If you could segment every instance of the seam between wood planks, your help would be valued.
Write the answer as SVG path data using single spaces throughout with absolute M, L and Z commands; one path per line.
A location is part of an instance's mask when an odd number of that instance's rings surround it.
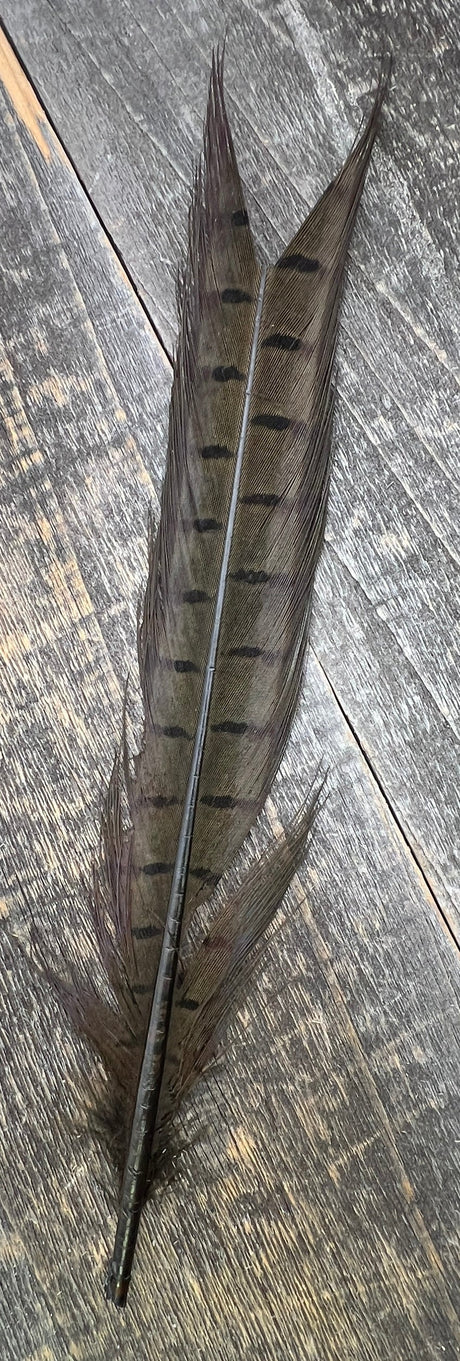
M 429 1269 L 436 1286 L 439 1302 L 455 1333 L 455 1337 L 460 1341 L 460 1320 L 446 1285 L 443 1266 L 431 1234 L 426 1225 L 418 1204 L 415 1190 L 407 1175 L 405 1167 L 391 1123 L 379 1091 L 377 1082 L 351 1016 L 326 943 L 309 904 L 307 891 L 296 873 L 291 881 L 290 890 L 301 910 L 309 936 L 313 953 L 335 1007 L 342 1020 L 343 1029 L 355 1058 L 362 1085 L 371 1109 L 377 1118 L 379 1132 L 388 1150 L 395 1178 L 395 1189 L 400 1198 L 412 1232 L 425 1255 Z M 284 831 L 277 809 L 269 795 L 266 806 L 267 816 L 274 835 L 279 839 Z M 213 1084 L 217 1087 L 225 1107 L 230 1110 L 229 1099 L 214 1072 L 212 1079 Z M 232 1131 L 231 1118 L 225 1121 Z
M 173 367 L 172 357 L 161 335 L 112 235 L 107 229 L 103 219 L 96 207 L 83 179 L 58 132 L 38 90 L 30 76 L 26 65 L 10 36 L 4 23 L 0 20 L 0 27 L 36 97 L 43 110 L 57 146 L 81 188 L 100 226 L 109 247 L 115 257 L 128 285 L 131 289 L 146 321 L 154 335 L 169 366 Z M 336 691 L 327 671 L 315 653 L 318 663 L 342 716 L 379 791 L 408 852 L 411 861 L 423 883 L 425 891 L 447 937 L 458 951 L 460 943 L 446 913 L 442 907 L 423 867 L 373 765 L 368 753 Z M 151 479 L 139 454 L 138 457 L 151 483 Z
M 424 892 L 439 918 L 442 929 L 458 952 L 460 952 L 460 942 L 451 923 L 447 914 L 442 907 L 423 867 L 415 852 L 402 823 L 391 803 L 377 772 L 363 742 L 359 736 L 326 670 L 313 646 L 311 650 L 352 736 L 389 812 L 392 819 L 416 868 L 417 873 L 423 882 Z
M 371 612 L 383 628 L 387 630 L 397 647 L 408 668 L 415 674 L 417 681 L 431 701 L 439 716 L 448 727 L 454 738 L 459 742 L 459 734 L 455 718 L 450 711 L 443 707 L 442 697 L 431 688 L 429 678 L 419 672 L 415 663 L 405 649 L 404 642 L 400 639 L 391 622 L 378 613 L 379 609 L 387 603 L 385 597 L 380 596 L 374 600 L 367 590 L 363 581 L 352 569 L 346 555 L 333 540 L 327 540 L 328 551 L 346 574 L 354 586 L 358 588 L 368 605 Z
M 348 258 L 355 268 L 359 269 L 369 285 L 388 302 L 389 306 L 399 315 L 409 329 L 436 358 L 439 363 L 454 380 L 460 387 L 460 368 L 449 363 L 449 357 L 444 350 L 435 343 L 422 326 L 418 325 L 412 316 L 386 287 L 384 283 L 373 276 L 359 258 L 352 246 L 348 253 Z M 155 53 L 156 57 L 173 80 L 178 89 L 184 94 L 184 89 L 175 72 L 170 70 L 151 36 L 136 16 L 135 23 Z M 268 148 L 262 143 L 264 150 L 275 166 L 287 180 L 290 186 L 298 193 L 297 187 L 288 168 L 275 154 L 273 148 Z M 206 56 L 205 50 L 198 40 L 196 30 L 190 31 L 184 20 L 181 9 L 173 11 L 178 22 L 190 41 L 194 41 L 200 54 Z M 257 10 L 257 18 L 263 27 L 273 31 L 274 27 L 270 20 L 270 15 L 266 16 L 263 10 Z M 281 244 L 285 245 L 256 195 L 252 194 L 253 199 L 258 205 L 262 214 L 269 222 Z M 243 116 L 255 139 L 261 144 L 260 132 L 254 126 L 249 113 Z M 88 58 L 88 48 L 82 48 L 69 25 L 62 23 L 77 43 L 80 49 Z M 296 49 L 292 39 L 289 40 L 300 59 L 312 74 L 303 54 Z M 253 16 L 254 12 L 247 4 L 247 0 L 242 0 L 243 9 Z M 302 194 L 299 194 L 304 212 L 308 212 L 309 208 Z M 402 412 L 410 429 L 415 429 L 406 413 Z M 236 105 L 231 93 L 226 98 L 229 105 Z M 57 13 L 51 0 L 45 0 L 49 7 Z M 101 78 L 105 78 L 101 69 L 95 62 Z M 419 212 L 414 208 L 418 221 L 422 221 Z M 446 476 L 452 481 L 454 476 L 446 471 Z M 353 133 L 352 117 L 350 114 L 351 137 Z M 344 334 L 348 333 L 341 322 L 341 328 Z M 123 101 L 126 111 L 130 114 L 128 107 Z M 237 105 L 239 114 L 242 110 Z M 438 464 L 444 470 L 443 464 Z M 124 0 L 125 7 L 129 8 Z
M 449 362 L 449 355 L 439 346 L 432 339 L 383 283 L 370 274 L 352 248 L 349 253 L 349 258 L 353 264 L 363 275 L 376 292 L 385 298 L 391 308 L 395 310 L 407 327 L 435 357 L 438 362 L 453 379 L 456 384 L 460 387 L 460 369 Z M 64 18 L 52 0 L 44 0 L 50 10 L 58 19 L 64 31 L 68 34 L 83 57 L 94 65 L 101 80 L 119 101 L 137 128 L 142 126 L 132 110 L 117 88 L 108 77 L 88 48 L 82 45 L 70 24 Z M 183 87 L 175 72 L 171 70 L 158 50 L 151 36 L 138 17 L 132 15 L 130 8 L 123 0 L 124 6 L 134 19 L 135 24 L 154 52 L 158 60 L 180 91 L 184 93 Z M 197 42 L 196 31 L 190 32 L 180 10 L 174 13 L 181 27 L 188 37 L 197 44 L 197 50 L 204 55 L 204 50 Z M 276 167 L 287 179 L 290 185 L 295 189 L 295 185 L 287 168 L 274 154 L 273 150 L 269 150 L 268 154 Z M 141 128 L 144 134 L 167 161 L 171 164 L 171 158 L 168 153 L 146 128 Z M 445 469 L 435 453 L 427 444 L 427 449 L 445 473 L 447 478 L 452 481 L 454 476 Z M 273 26 L 261 11 L 257 11 L 257 16 L 263 27 L 272 30 Z M 250 117 L 246 114 L 246 120 L 256 140 L 260 143 L 260 134 L 251 121 Z M 262 207 L 255 193 L 252 198 L 257 202 L 261 212 L 273 228 L 273 224 Z M 411 423 L 407 412 L 402 413 L 409 427 L 417 433 L 416 427 Z M 176 175 L 187 185 L 181 169 L 175 165 Z M 231 92 L 227 97 L 228 104 L 233 102 Z M 309 210 L 302 197 L 302 206 L 305 211 Z M 298 53 L 302 60 L 306 64 L 302 53 Z M 243 0 L 243 7 L 247 9 L 246 0 Z M 22 59 L 15 48 L 18 60 Z M 349 333 L 343 328 L 344 335 Z M 416 217 L 420 220 L 419 212 Z M 274 228 L 279 240 L 279 235 Z
M 55 124 L 31 75 L 3 20 L 0 17 L 0 28 L 30 86 L 43 110 L 50 128 L 58 145 L 81 188 L 106 238 L 135 297 L 137 302 L 145 317 L 169 363 L 173 368 L 173 359 L 162 337 L 159 333 L 139 289 L 129 268 L 121 254 L 111 233 L 104 221 L 82 177 Z
M 90 50 L 81 43 L 70 24 L 64 19 L 60 10 L 55 7 L 51 0 L 43 0 L 54 17 L 57 18 L 65 34 L 69 35 L 78 52 L 94 67 L 100 79 L 101 83 L 109 89 L 136 128 L 141 131 L 143 135 L 154 148 L 174 170 L 177 177 L 183 183 L 185 188 L 189 189 L 189 183 L 180 166 L 173 161 L 171 155 L 149 129 L 143 125 L 120 91 L 100 65 L 97 59 Z M 154 49 L 159 61 L 176 85 L 179 84 L 154 47 Z M 142 33 L 146 34 L 144 28 L 135 20 Z M 140 70 L 136 65 L 136 71 Z
M 442 546 L 447 555 L 460 567 L 460 558 L 455 547 L 446 540 L 442 532 L 433 523 L 420 500 L 416 499 L 415 493 L 387 454 L 384 442 L 380 443 L 358 408 L 352 402 L 344 391 L 339 388 L 337 394 L 339 402 L 345 406 L 362 430 L 368 444 L 377 451 L 383 463 L 402 488 L 409 501 L 414 505 L 420 517 L 427 525 L 429 530 L 433 536 Z M 452 481 L 447 470 L 434 459 L 448 481 L 455 485 Z M 434 458 L 432 450 L 420 440 L 422 447 Z M 419 434 L 415 431 L 417 440 Z M 353 337 L 349 337 L 353 343 Z
M 108 240 L 161 347 L 172 365 L 172 356 L 144 299 L 144 294 L 150 295 L 146 285 L 141 290 L 135 282 L 133 276 L 93 200 L 91 194 L 58 132 L 18 50 L 3 23 L 4 31 L 24 72 L 43 108 L 53 132 L 64 152 Z M 87 47 L 81 44 L 72 27 L 65 20 L 50 0 L 45 0 L 48 6 L 83 57 L 94 65 L 100 79 L 118 100 L 136 127 L 141 126 L 133 111 Z M 390 395 L 401 414 L 407 427 L 416 437 L 451 485 L 458 486 L 453 473 L 448 470 L 440 455 L 425 438 L 423 430 L 412 420 L 410 414 L 396 399 L 395 395 L 391 390 Z M 411 332 L 415 331 L 414 321 L 388 292 L 381 282 L 370 274 L 352 248 L 349 253 L 349 260 L 362 274 L 371 288 L 386 299 Z M 431 339 L 420 326 L 415 332 L 421 342 L 436 358 L 458 385 L 460 381 L 457 372 L 448 362 L 448 357 Z M 369 365 L 372 375 L 385 392 L 389 390 L 370 362 L 366 351 L 361 350 L 342 319 L 340 329 L 341 333 L 355 343 L 365 365 Z M 182 91 L 182 86 L 159 53 L 152 39 L 137 18 L 136 24 L 177 87 Z M 172 164 L 170 155 L 146 128 L 144 134 L 163 158 Z M 256 195 L 252 196 L 269 223 L 283 248 L 285 243 L 262 207 Z M 274 164 L 288 180 L 293 185 L 289 170 L 270 152 Z M 443 544 L 447 552 L 456 558 L 435 526 L 430 525 L 432 532 Z M 195 34 L 191 35 L 180 12 L 176 16 L 184 32 L 196 41 Z M 260 142 L 259 134 L 247 115 L 247 121 L 254 137 Z M 187 187 L 182 171 L 174 164 L 175 173 Z M 306 205 L 302 199 L 302 209 L 306 211 Z M 231 93 L 227 101 L 232 104 Z M 410 499 L 417 503 L 409 491 Z M 394 471 L 391 461 L 388 465 Z M 264 24 L 263 16 L 259 16 Z
M 342 1016 L 344 1028 L 357 1061 L 365 1090 L 372 1108 L 377 1114 L 382 1132 L 387 1144 L 395 1173 L 397 1188 L 406 1210 L 414 1235 L 424 1251 L 438 1290 L 438 1296 L 460 1343 L 460 1320 L 446 1285 L 442 1263 L 418 1205 L 415 1192 L 406 1175 L 404 1162 L 399 1151 L 389 1118 L 355 1026 L 349 1012 L 326 945 L 309 905 L 307 895 L 298 875 L 295 874 L 290 886 L 301 908 L 309 933 L 315 957 L 338 1011 Z M 268 804 L 268 816 L 273 830 L 280 836 L 282 827 L 275 807 L 269 797 Z
M 448 363 L 448 357 L 431 339 L 422 328 L 415 329 L 414 321 L 388 292 L 380 281 L 370 274 L 352 247 L 349 253 L 349 260 L 360 272 L 377 295 L 383 296 L 407 327 L 436 358 L 458 385 L 460 382 L 458 372 Z M 389 392 L 392 400 L 399 410 L 408 429 L 413 432 L 424 449 L 440 470 L 448 483 L 456 488 L 458 484 L 453 473 L 446 467 L 441 455 L 426 439 L 423 429 L 415 423 L 410 414 L 397 400 L 394 392 L 387 387 L 379 373 L 374 369 L 365 350 L 359 349 L 356 338 L 348 329 L 342 318 L 339 332 L 356 345 L 365 365 L 369 365 L 372 375 L 385 393 Z M 93 64 L 101 81 L 110 89 L 137 128 L 142 127 L 132 109 L 87 48 L 81 44 L 70 24 L 66 22 L 50 0 L 46 0 L 48 7 L 57 16 L 62 27 L 85 59 Z M 167 65 L 144 26 L 136 18 L 135 23 L 178 89 L 183 93 L 183 86 Z M 171 356 L 157 326 L 143 301 L 143 293 L 138 293 L 135 285 L 135 290 L 166 355 L 171 363 Z M 171 156 L 146 128 L 142 128 L 143 133 L 165 160 L 172 165 Z M 275 237 L 283 249 L 285 243 L 261 204 L 256 194 L 252 194 L 253 198 L 274 232 Z M 287 179 L 291 187 L 295 188 L 289 170 L 269 151 L 274 165 Z M 431 531 L 443 544 L 447 553 L 455 559 L 455 554 L 446 543 L 436 527 L 431 523 Z M 196 34 L 191 35 L 180 12 L 176 16 L 184 32 L 196 42 Z M 260 143 L 260 135 L 247 114 L 246 120 L 254 138 Z M 174 164 L 176 174 L 188 189 L 182 170 Z M 115 242 L 110 238 L 119 259 L 121 259 Z M 230 105 L 234 102 L 231 93 L 226 97 Z M 307 212 L 307 206 L 302 197 L 302 210 Z M 142 291 L 150 297 L 148 288 L 145 284 Z M 417 505 L 415 498 L 408 490 L 409 498 Z M 88 199 L 92 203 L 90 192 L 85 188 Z M 391 462 L 387 462 L 391 470 L 395 471 Z M 202 53 L 204 49 L 198 45 L 198 51 Z M 353 405 L 349 403 L 350 410 L 354 411 Z M 102 226 L 104 225 L 95 209 Z M 129 271 L 124 267 L 129 278 Z

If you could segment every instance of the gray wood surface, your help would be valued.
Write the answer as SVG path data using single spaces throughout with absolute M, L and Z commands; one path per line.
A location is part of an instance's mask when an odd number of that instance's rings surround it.
M 455 144 L 459 69 L 450 14 L 436 5 L 385 6 L 385 25 L 373 4 L 253 4 L 229 5 L 228 100 L 255 229 L 261 248 L 273 254 L 285 243 L 353 140 L 363 95 L 374 77 L 386 31 L 395 47 L 395 75 L 382 138 L 356 236 L 342 333 L 336 474 L 328 535 L 330 548 L 318 587 L 319 610 L 314 647 L 437 899 L 458 935 L 459 862 L 455 796 L 458 729 L 458 629 L 454 583 L 458 576 L 458 337 L 460 310 L 458 278 L 458 149 Z M 169 350 L 175 337 L 174 276 L 183 235 L 192 157 L 199 146 L 211 42 L 223 32 L 223 15 L 219 3 L 160 4 L 99 1 L 43 0 L 6 1 L 3 11 L 39 91 Z
M 144 568 L 146 507 L 160 487 L 170 380 L 169 362 L 92 208 L 88 194 L 124 260 L 167 350 L 174 339 L 174 273 L 183 236 L 192 155 L 198 150 L 211 40 L 223 29 L 218 7 L 44 3 L 4 4 L 4 18 L 63 141 L 59 143 L 5 39 L 0 46 L 2 141 L 2 482 L 0 492 L 2 583 L 2 973 L 5 1119 L 1 1133 L 4 1176 L 0 1332 L 6 1360 L 64 1358 L 335 1358 L 456 1358 L 460 1350 L 458 1116 L 460 1050 L 458 954 L 440 908 L 455 930 L 455 633 L 456 331 L 459 307 L 453 186 L 456 63 L 448 13 L 417 5 L 393 22 L 397 46 L 394 92 L 355 240 L 341 345 L 334 492 L 316 610 L 313 647 L 295 733 L 267 816 L 283 820 L 322 756 L 331 765 L 331 790 L 310 862 L 297 881 L 253 995 L 235 1022 L 221 1069 L 204 1084 L 185 1117 L 178 1177 L 145 1215 L 130 1311 L 121 1319 L 102 1300 L 102 1277 L 113 1234 L 113 1194 L 105 1161 L 83 1130 L 91 1062 L 26 962 L 31 914 L 53 934 L 73 939 L 76 957 L 94 958 L 81 885 L 94 841 L 98 787 L 119 732 L 122 679 L 134 660 L 134 609 Z M 227 89 L 255 229 L 265 250 L 285 241 L 350 144 L 379 31 L 373 6 L 231 5 Z

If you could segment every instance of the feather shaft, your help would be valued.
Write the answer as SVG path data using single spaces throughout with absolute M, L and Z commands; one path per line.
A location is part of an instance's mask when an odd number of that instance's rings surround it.
M 108 1297 L 121 1308 L 126 1302 L 142 1208 L 145 1198 L 152 1144 L 159 1103 L 178 957 L 201 769 L 209 718 L 233 535 L 239 495 L 258 345 L 266 278 L 265 268 L 261 275 L 239 441 L 210 644 L 196 735 L 172 881 L 164 934 L 140 1074 L 124 1176 L 114 1250 L 107 1287 Z

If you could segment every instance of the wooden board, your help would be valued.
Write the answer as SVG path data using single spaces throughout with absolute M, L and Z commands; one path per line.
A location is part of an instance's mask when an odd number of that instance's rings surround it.
M 426 753 L 412 725 L 412 710 L 432 742 L 443 694 L 453 703 L 447 664 L 435 675 L 436 633 L 424 644 L 421 616 L 398 603 L 423 611 L 425 579 L 438 613 L 451 609 L 437 554 L 407 563 L 401 545 L 402 483 L 387 506 L 398 442 L 395 434 L 385 463 L 378 434 L 362 445 L 359 422 L 374 403 L 368 365 L 357 363 L 373 313 L 363 308 L 368 265 L 358 257 L 342 351 L 336 492 L 316 614 L 315 643 L 295 732 L 269 815 L 284 819 L 323 755 L 331 767 L 331 792 L 311 859 L 294 886 L 284 927 L 272 944 L 254 994 L 235 1023 L 221 1070 L 207 1081 L 184 1119 L 185 1148 L 177 1178 L 145 1215 L 130 1310 L 123 1319 L 104 1304 L 101 1281 L 113 1234 L 114 1206 L 106 1163 L 83 1130 L 91 1060 L 73 1040 L 49 992 L 31 973 L 26 955 L 31 913 L 51 935 L 73 937 L 76 957 L 93 958 L 81 884 L 94 840 L 98 787 L 119 730 L 122 681 L 134 657 L 134 609 L 143 568 L 146 506 L 159 489 L 170 377 L 167 360 L 87 198 L 6 43 L 2 41 L 0 71 L 9 91 L 2 104 L 3 268 L 6 276 L 1 381 L 4 451 L 1 491 L 4 869 L 2 987 L 6 1119 L 1 1134 L 5 1176 L 0 1334 L 6 1361 L 33 1358 L 240 1358 L 456 1358 L 459 1348 L 458 1086 L 460 1062 L 458 957 L 413 849 L 437 885 L 447 883 L 451 860 L 443 807 L 436 823 Z M 144 141 L 144 190 L 157 212 L 149 246 L 152 261 L 160 230 L 170 231 L 174 260 L 156 255 L 157 275 L 147 294 L 136 263 L 135 236 L 129 266 L 159 328 L 172 321 L 172 278 L 187 192 L 165 154 L 165 184 L 176 186 L 178 210 L 160 214 L 155 159 L 146 181 Z M 196 101 L 189 143 L 197 146 L 209 25 L 203 8 L 195 46 L 170 9 L 171 67 Z M 36 61 L 67 60 L 65 101 L 79 83 L 83 106 L 93 92 L 74 68 L 75 41 L 56 12 L 35 6 L 41 24 Z M 272 20 L 254 9 L 234 13 L 253 33 L 254 89 L 268 89 L 253 31 L 274 41 Z M 381 532 L 399 534 L 387 595 L 374 596 L 387 563 L 375 517 L 389 511 Z M 162 126 L 173 139 L 167 91 L 174 88 L 165 57 L 157 63 Z M 413 490 L 428 475 L 419 444 L 404 424 Z M 446 719 L 434 773 L 444 791 L 453 751 Z M 265 184 L 265 202 L 289 214 L 276 177 Z M 148 231 L 142 203 L 133 196 L 129 231 Z M 416 355 L 410 376 L 418 404 L 428 401 Z M 27 60 L 26 27 L 34 34 L 32 9 L 22 3 L 18 17 Z M 121 46 L 122 24 L 107 29 L 107 50 Z M 143 55 L 132 36 L 134 20 L 124 11 L 131 54 Z M 82 178 L 85 127 L 74 126 Z M 408 494 L 416 534 L 423 530 L 414 494 Z M 176 157 L 182 157 L 183 112 L 177 115 Z M 355 249 L 369 251 L 369 222 Z M 145 10 L 162 34 L 160 10 Z M 294 55 L 304 70 L 301 34 Z M 389 655 L 379 666 L 382 635 Z M 107 225 L 119 246 L 115 217 Z M 412 677 L 404 669 L 404 640 Z M 123 194 L 119 217 L 130 209 Z
M 319 609 L 313 645 L 435 897 L 457 935 L 459 878 L 456 783 L 458 756 L 458 628 L 454 587 L 460 554 L 458 531 L 458 336 L 460 312 L 457 259 L 459 208 L 453 192 L 458 81 L 449 13 L 418 2 L 387 20 L 395 51 L 394 86 L 353 247 L 341 345 L 336 472 L 328 533 L 330 549 L 318 585 Z M 113 9 L 112 0 L 51 3 L 45 0 L 6 1 L 5 16 L 44 101 L 169 350 L 174 343 L 174 272 L 183 238 L 191 161 L 199 146 L 210 46 L 222 33 L 222 12 L 217 0 L 165 6 L 145 0 Z M 289 4 L 281 9 L 251 2 L 226 7 L 230 29 L 227 59 L 228 100 L 255 229 L 261 248 L 272 254 L 285 243 L 350 146 L 386 35 L 370 4 Z

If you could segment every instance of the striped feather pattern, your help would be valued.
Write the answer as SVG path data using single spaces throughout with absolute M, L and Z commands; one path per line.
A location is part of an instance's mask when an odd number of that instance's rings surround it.
M 179 285 L 179 335 L 171 403 L 168 451 L 158 534 L 150 533 L 148 581 L 139 619 L 139 665 L 145 715 L 142 747 L 131 768 L 125 731 L 109 783 L 93 880 L 93 913 L 99 948 L 114 996 L 111 1006 L 98 997 L 92 985 L 64 984 L 49 970 L 73 1019 L 100 1053 L 112 1079 L 112 1130 L 121 1166 L 131 1134 L 117 1239 L 132 1256 L 137 1229 L 130 1222 L 133 1204 L 138 1221 L 152 1143 L 157 1150 L 180 1100 L 212 1055 L 230 1008 L 260 953 L 264 936 L 303 853 L 317 805 L 316 797 L 302 809 L 286 834 L 231 892 L 215 887 L 236 856 L 264 804 L 285 750 L 297 701 L 308 640 L 315 572 L 323 541 L 329 485 L 333 393 L 332 378 L 341 292 L 347 253 L 387 83 L 382 75 L 371 113 L 346 162 L 276 264 L 265 273 L 257 262 L 224 103 L 222 55 L 213 56 L 202 164 L 197 168 L 189 220 L 189 246 Z M 208 934 L 191 933 L 177 974 L 178 952 L 198 905 L 207 899 Z M 114 1265 L 112 1299 L 124 1304 L 130 1271 Z M 147 1151 L 139 1159 L 135 1131 L 140 1122 Z M 131 815 L 127 827 L 122 816 L 123 785 Z M 149 1102 L 153 1112 L 150 1128 L 143 1118 Z

